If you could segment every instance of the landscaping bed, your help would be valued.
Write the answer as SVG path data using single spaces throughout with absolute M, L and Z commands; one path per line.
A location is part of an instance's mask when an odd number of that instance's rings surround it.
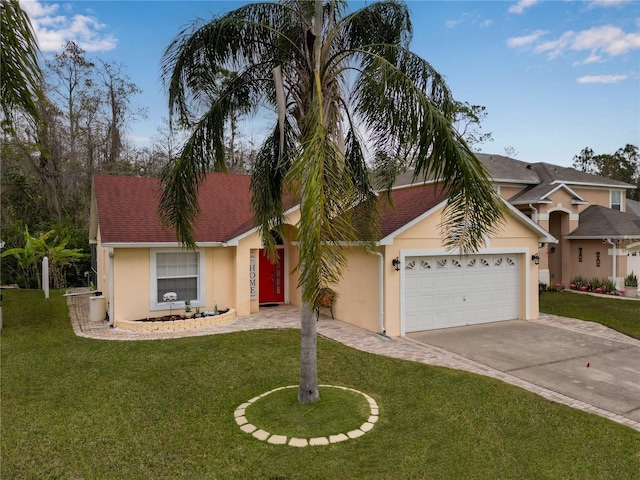
M 117 321 L 115 327 L 138 332 L 181 330 L 188 330 L 219 325 L 233 321 L 236 317 L 236 309 L 219 310 L 217 315 L 205 315 L 203 314 L 198 317 L 188 318 L 183 315 L 176 315 L 142 319 L 130 321 Z

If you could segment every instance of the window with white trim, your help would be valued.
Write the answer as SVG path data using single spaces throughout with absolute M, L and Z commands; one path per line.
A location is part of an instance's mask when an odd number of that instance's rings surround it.
M 175 251 L 160 249 L 151 251 L 151 303 L 152 309 L 162 309 L 168 307 L 168 303 L 163 301 L 163 294 L 174 291 L 177 295 L 177 299 L 174 305 L 180 306 L 188 299 L 194 305 L 203 304 L 203 276 L 202 254 L 198 252 L 187 252 L 179 250 Z
M 619 190 L 611 190 L 610 193 L 610 197 L 611 209 L 621 211 L 622 203 L 622 192 Z

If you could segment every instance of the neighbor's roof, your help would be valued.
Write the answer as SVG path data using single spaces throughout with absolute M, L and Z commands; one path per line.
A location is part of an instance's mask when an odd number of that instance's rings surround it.
M 638 201 L 627 198 L 626 201 L 626 209 L 627 213 L 635 215 L 640 217 L 640 201 Z
M 513 203 L 535 203 L 539 200 L 543 200 L 560 185 L 565 185 L 570 188 L 578 185 L 626 189 L 635 187 L 627 183 L 579 171 L 574 169 L 541 162 L 537 163 L 528 163 L 501 155 L 476 153 L 476 157 L 482 162 L 494 182 L 505 184 L 520 184 L 529 187 L 515 197 L 509 200 Z M 398 176 L 393 186 L 399 186 L 422 183 L 426 180 L 424 176 L 414 179 L 413 171 L 408 171 Z M 578 196 L 577 201 L 582 201 Z
M 619 239 L 640 239 L 640 217 L 601 206 L 595 205 L 591 205 L 580 214 L 579 227 L 568 235 L 568 239 L 602 239 L 606 238 Z
M 177 243 L 177 237 L 174 229 L 163 227 L 158 214 L 158 207 L 160 196 L 160 181 L 154 178 L 96 175 L 94 179 L 94 192 L 102 243 Z M 251 209 L 250 176 L 233 174 L 211 173 L 206 176 L 198 192 L 199 203 L 201 211 L 195 226 L 195 242 L 225 242 L 254 227 L 253 216 Z

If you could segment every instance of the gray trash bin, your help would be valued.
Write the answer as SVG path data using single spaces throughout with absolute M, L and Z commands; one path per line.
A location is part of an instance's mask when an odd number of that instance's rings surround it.
M 106 320 L 106 296 L 91 296 L 90 299 L 90 320 L 93 322 L 101 322 Z

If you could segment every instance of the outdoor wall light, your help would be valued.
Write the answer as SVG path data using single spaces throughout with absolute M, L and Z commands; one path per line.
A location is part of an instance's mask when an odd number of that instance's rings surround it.
M 396 271 L 399 271 L 400 269 L 400 259 L 397 257 L 392 260 L 392 264 Z
M 533 254 L 535 255 L 532 255 L 531 259 L 534 263 L 535 265 L 539 265 L 540 261 L 540 258 L 538 254 Z
M 555 253 L 555 247 L 551 246 L 553 247 L 550 247 L 550 253 Z

